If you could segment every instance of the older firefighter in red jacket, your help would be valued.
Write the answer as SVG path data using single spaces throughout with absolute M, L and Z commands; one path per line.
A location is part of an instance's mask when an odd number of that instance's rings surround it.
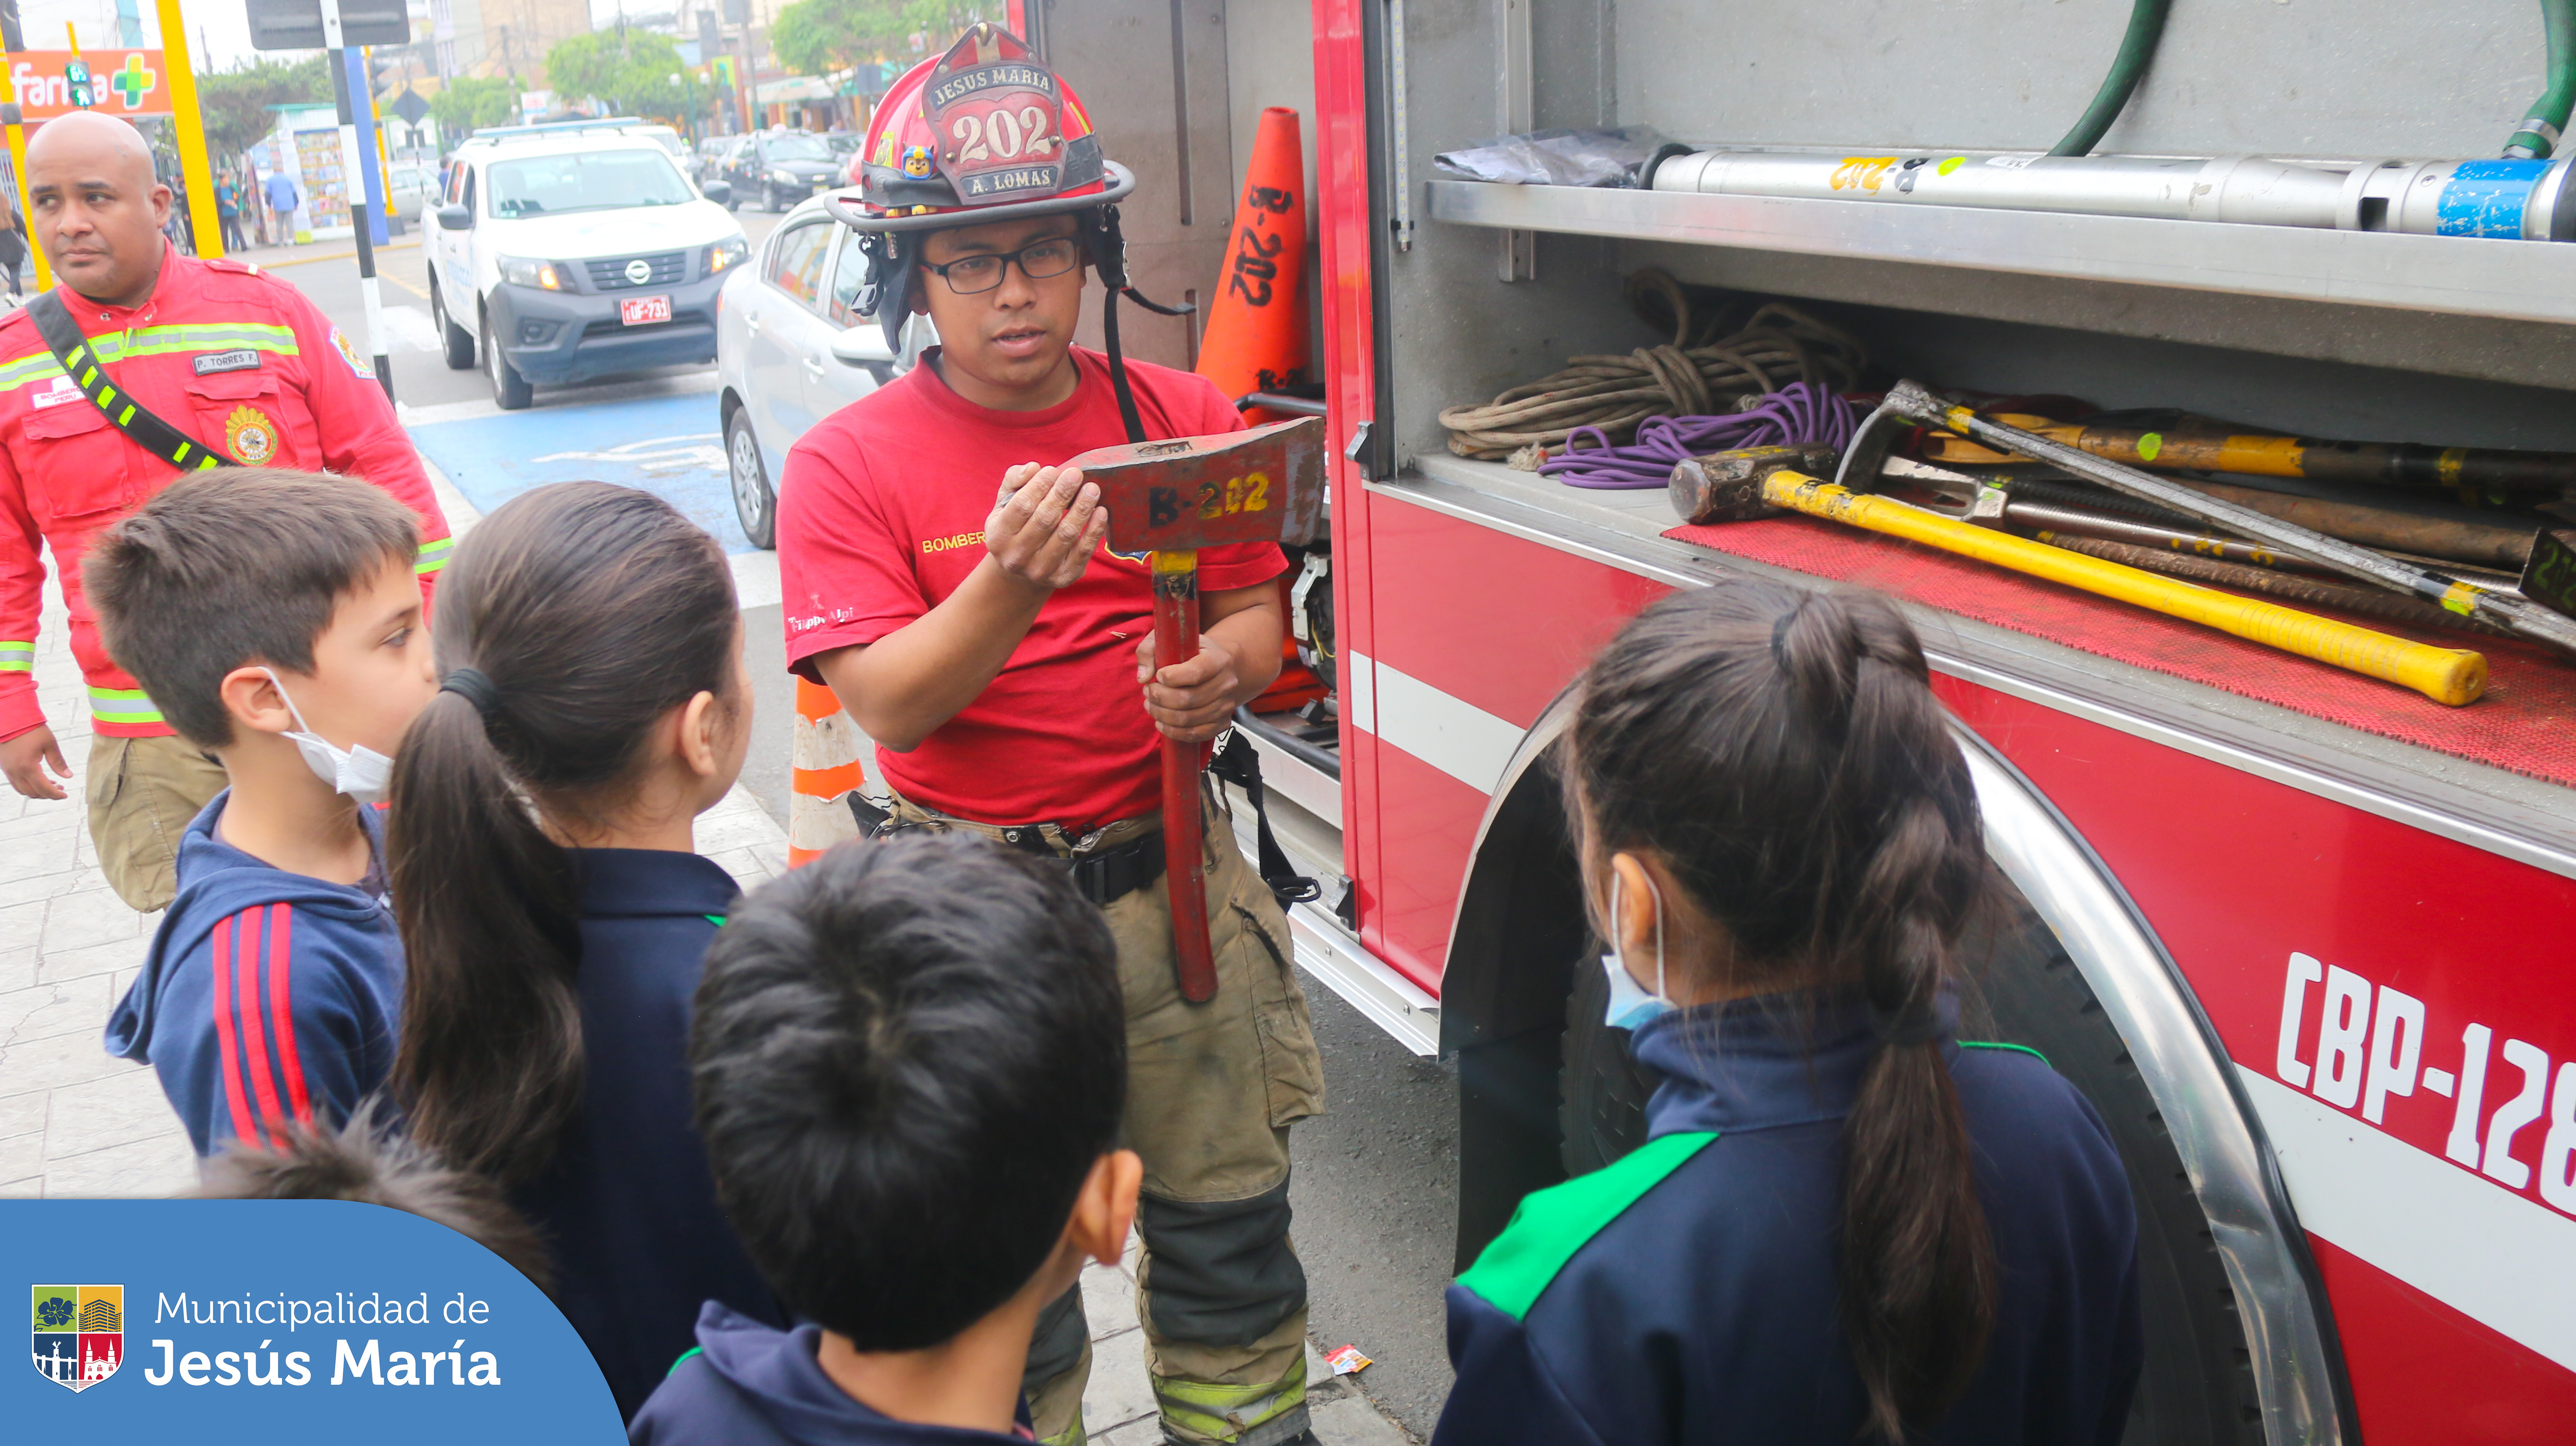
M 40 548 L 51 546 L 69 613 L 70 645 L 87 687 L 91 744 L 85 791 L 91 832 L 104 875 L 126 903 L 146 912 L 166 906 L 174 891 L 175 847 L 193 817 L 226 783 L 219 765 L 175 735 L 133 679 L 106 656 L 81 590 L 79 563 L 91 539 L 205 457 L 366 477 L 420 514 L 424 591 L 451 544 L 428 478 L 373 373 L 350 340 L 292 286 L 245 263 L 182 257 L 162 236 L 173 193 L 156 181 L 150 149 L 130 124 L 84 111 L 46 122 L 26 151 L 32 224 L 59 281 L 55 292 L 85 340 L 78 378 L 59 364 L 27 309 L 0 318 L 0 768 L 22 796 L 61 800 L 70 772 L 32 680 L 44 570 Z M 176 462 L 137 439 L 127 404 L 137 404 L 187 439 L 187 455 Z
M 900 79 L 880 106 L 863 154 L 861 204 L 834 203 L 871 262 L 861 301 L 895 342 L 911 313 L 930 313 L 944 343 L 912 371 L 818 424 L 792 449 L 781 476 L 778 529 L 790 665 L 830 687 L 879 747 L 879 774 L 896 795 L 884 827 L 962 828 L 1066 860 L 1117 936 L 1128 1023 L 1126 1142 L 1143 1157 L 1141 1313 L 1164 1436 L 1194 1446 L 1270 1446 L 1304 1436 L 1305 1277 L 1289 1242 L 1287 1125 L 1321 1108 L 1320 1064 L 1279 904 L 1220 827 L 1210 827 L 1207 896 L 1220 983 L 1212 1000 L 1193 1005 L 1178 993 L 1160 836 L 1159 737 L 1208 740 L 1275 676 L 1281 660 L 1280 551 L 1269 543 L 1200 553 L 1205 649 L 1188 664 L 1154 666 L 1149 578 L 1142 564 L 1104 552 L 1097 489 L 1053 465 L 1094 446 L 1239 429 L 1242 421 L 1215 386 L 1190 374 L 1119 359 L 1113 313 L 1106 355 L 1070 344 L 1089 264 L 1115 296 L 1124 268 L 1114 205 L 1134 179 L 1104 156 L 1080 101 L 1012 35 L 979 25 L 952 50 Z M 1078 1289 L 1046 1309 L 1032 1344 L 1025 1383 L 1040 1438 L 1077 1442 L 1089 1350 Z

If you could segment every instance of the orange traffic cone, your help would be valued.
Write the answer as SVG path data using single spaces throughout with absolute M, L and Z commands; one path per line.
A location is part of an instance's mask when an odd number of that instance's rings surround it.
M 796 681 L 796 717 L 791 746 L 791 806 L 788 829 L 788 863 L 791 868 L 807 863 L 834 845 L 858 835 L 857 823 L 844 798 L 850 791 L 865 787 L 861 734 L 830 689 L 799 677 Z
M 1196 370 L 1232 398 L 1302 382 L 1309 354 L 1302 293 L 1306 239 L 1305 184 L 1297 111 L 1273 106 L 1263 111 L 1241 198 L 1230 235 L 1229 252 L 1209 309 Z M 1252 422 L 1285 419 L 1258 409 L 1246 414 Z

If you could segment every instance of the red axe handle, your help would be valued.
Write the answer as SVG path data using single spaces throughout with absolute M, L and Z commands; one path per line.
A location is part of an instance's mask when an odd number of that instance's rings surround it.
M 1200 775 L 1203 745 L 1163 737 L 1161 744 L 1166 881 L 1172 916 L 1177 982 L 1184 999 L 1201 1004 L 1215 997 L 1217 983 L 1206 902 Z M 1199 653 L 1199 612 L 1195 549 L 1154 551 L 1150 564 L 1154 601 L 1156 669 L 1188 661 Z

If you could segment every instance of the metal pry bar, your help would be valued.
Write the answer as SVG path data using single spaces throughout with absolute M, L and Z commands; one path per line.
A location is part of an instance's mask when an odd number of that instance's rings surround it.
M 2512 633 L 2576 654 L 2576 622 L 2515 596 L 2468 583 L 2434 570 L 2402 563 L 2371 550 L 2218 499 L 2178 483 L 1977 415 L 1972 409 L 1945 400 L 1915 381 L 1898 381 L 1846 452 L 1845 470 L 1869 451 L 1863 439 L 1874 441 L 1882 456 L 1888 440 L 1882 417 L 1939 427 L 2199 519 L 2231 535 L 2253 540 L 2382 587 L 2426 599 L 2460 615 L 2482 618 Z M 1876 475 L 1875 458 L 1866 477 Z

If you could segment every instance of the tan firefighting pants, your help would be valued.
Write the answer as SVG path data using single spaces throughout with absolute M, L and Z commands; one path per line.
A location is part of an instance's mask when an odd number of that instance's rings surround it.
M 1117 941 L 1128 1024 L 1129 1088 L 1123 1137 L 1144 1163 L 1138 1301 L 1152 1381 L 1166 1439 L 1198 1446 L 1271 1446 L 1304 1433 L 1306 1282 L 1290 1241 L 1288 1124 L 1323 1109 L 1321 1064 L 1281 908 L 1237 848 L 1223 813 L 1209 808 L 1208 909 L 1219 983 L 1212 1001 L 1191 1005 L 1177 991 L 1167 884 L 1161 879 L 1111 902 L 1104 911 Z M 1040 1441 L 1081 1441 L 1079 1407 L 1091 1364 L 1078 1286 L 1041 1315 L 1024 1385 Z M 1110 846 L 1153 829 L 1153 820 L 1131 820 L 1102 831 Z M 955 823 L 897 799 L 895 815 L 905 823 Z
M 93 735 L 84 789 L 91 837 L 105 879 L 124 902 L 142 913 L 165 909 L 176 895 L 175 854 L 190 822 L 228 784 L 227 774 L 197 745 L 175 736 L 128 738 Z

